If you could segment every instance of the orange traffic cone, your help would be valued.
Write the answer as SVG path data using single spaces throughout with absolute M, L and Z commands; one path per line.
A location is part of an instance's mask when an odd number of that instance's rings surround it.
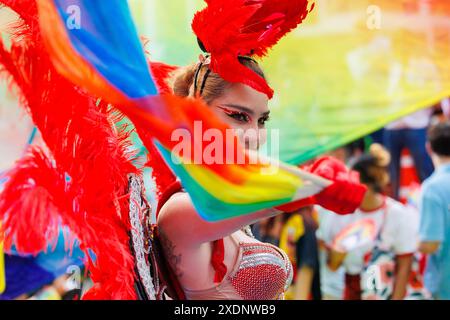
M 403 149 L 400 162 L 400 177 L 399 196 L 399 200 L 403 203 L 407 203 L 408 201 L 413 195 L 420 187 L 420 181 L 417 174 L 414 163 L 413 159 L 407 149 Z

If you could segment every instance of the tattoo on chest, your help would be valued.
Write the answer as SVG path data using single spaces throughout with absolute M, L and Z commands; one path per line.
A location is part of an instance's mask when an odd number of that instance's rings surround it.
M 169 264 L 177 278 L 181 278 L 183 275 L 183 273 L 180 268 L 182 254 L 176 254 L 176 246 L 169 238 L 165 233 L 160 230 L 160 240 L 164 251 L 164 255 L 169 263 Z

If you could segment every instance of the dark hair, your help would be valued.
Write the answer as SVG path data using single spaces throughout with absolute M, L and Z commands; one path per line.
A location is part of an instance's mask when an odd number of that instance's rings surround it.
M 370 147 L 368 153 L 364 154 L 357 159 L 352 166 L 352 170 L 357 171 L 360 175 L 360 181 L 368 186 L 372 188 L 377 192 L 381 193 L 385 187 L 389 182 L 388 166 L 390 162 L 390 154 L 384 147 L 379 144 L 374 143 Z
M 440 156 L 450 156 L 450 121 L 445 121 L 431 126 L 428 131 L 428 140 L 430 144 L 431 148 L 433 152 Z

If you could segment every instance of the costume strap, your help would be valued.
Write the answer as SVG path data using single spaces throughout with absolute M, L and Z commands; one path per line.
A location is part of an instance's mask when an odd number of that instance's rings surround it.
M 211 261 L 213 267 L 215 271 L 214 282 L 217 283 L 221 283 L 224 278 L 227 272 L 227 268 L 225 264 L 224 263 L 224 254 L 225 252 L 224 241 L 225 240 L 221 239 L 213 242 L 213 249 Z

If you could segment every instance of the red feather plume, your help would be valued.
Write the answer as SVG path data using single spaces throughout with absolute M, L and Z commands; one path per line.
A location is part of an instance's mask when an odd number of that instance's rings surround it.
M 168 81 L 171 75 L 174 71 L 178 70 L 178 67 L 170 65 L 165 64 L 160 62 L 149 62 L 152 76 L 156 83 L 158 90 L 159 94 L 165 94 L 174 93 Z
M 207 7 L 196 14 L 192 23 L 192 28 L 205 50 L 211 54 L 211 69 L 221 75 L 222 78 L 230 82 L 238 82 L 248 85 L 272 98 L 273 91 L 262 77 L 241 64 L 238 59 L 239 56 L 251 56 L 262 57 L 266 55 L 268 50 L 272 47 L 285 35 L 299 25 L 313 8 L 314 4 L 309 8 L 309 0 L 205 0 Z
M 56 238 L 58 227 L 62 225 L 69 227 L 80 242 L 80 248 L 87 254 L 87 264 L 94 286 L 84 298 L 125 299 L 136 299 L 134 285 L 136 277 L 134 269 L 134 259 L 129 246 L 128 198 L 127 193 L 128 183 L 127 174 L 138 172 L 132 163 L 133 155 L 129 153 L 129 131 L 115 126 L 120 117 L 116 111 L 93 97 L 89 96 L 57 73 L 52 64 L 41 41 L 37 20 L 37 9 L 34 1 L 2 0 L 0 2 L 14 10 L 21 18 L 20 23 L 11 26 L 11 46 L 8 50 L 0 40 L 0 75 L 7 77 L 16 88 L 22 104 L 26 109 L 40 132 L 49 152 L 33 148 L 8 175 L 8 180 L 0 197 L 0 219 L 2 226 L 0 234 L 5 240 L 6 250 L 13 244 L 23 253 L 36 253 L 43 250 Z
M 57 169 L 51 159 L 42 149 L 33 147 L 26 156 L 17 162 L 15 166 L 8 174 L 9 178 L 0 197 L 0 207 L 2 211 L 2 228 L 6 234 L 5 247 L 10 248 L 14 243 L 19 252 L 37 254 L 47 247 L 50 240 L 56 240 L 59 232 L 59 210 L 70 210 L 70 203 L 65 193 L 65 187 L 64 174 Z

